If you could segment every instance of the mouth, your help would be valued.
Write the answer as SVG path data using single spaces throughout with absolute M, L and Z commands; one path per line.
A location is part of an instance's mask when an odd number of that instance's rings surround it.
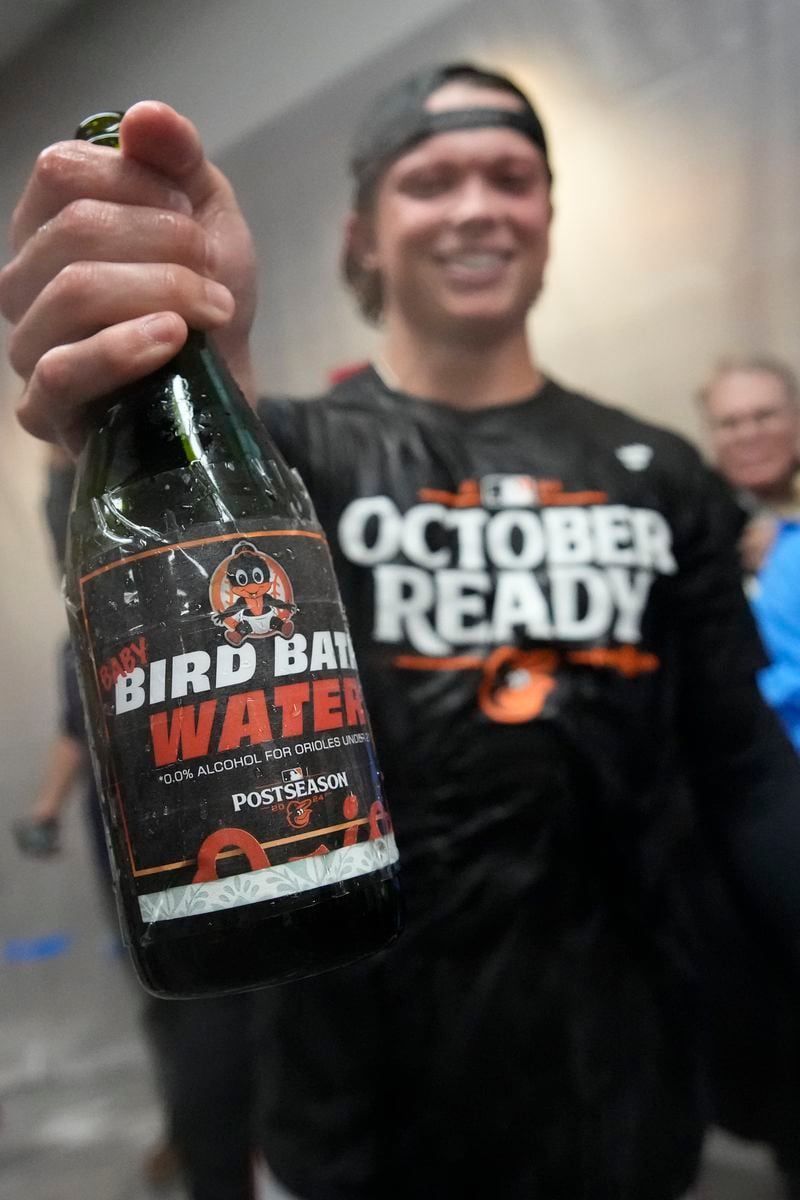
M 437 255 L 437 261 L 452 282 L 469 286 L 487 286 L 499 281 L 504 274 L 512 258 L 511 252 L 506 250 L 479 250 L 475 249 L 450 252 Z
M 772 461 L 770 455 L 756 448 L 739 454 L 737 461 L 739 466 L 745 468 L 752 468 L 769 467 Z
M 440 252 L 437 256 L 442 265 L 460 267 L 469 270 L 487 270 L 499 266 L 505 265 L 512 257 L 510 250 L 502 249 L 463 249 L 458 251 Z

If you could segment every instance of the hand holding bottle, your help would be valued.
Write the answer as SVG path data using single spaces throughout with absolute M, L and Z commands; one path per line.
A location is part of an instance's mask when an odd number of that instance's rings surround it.
M 167 363 L 184 343 L 188 327 L 211 332 L 244 392 L 252 389 L 248 337 L 255 306 L 255 258 L 251 238 L 228 180 L 206 159 L 195 126 L 163 103 L 148 101 L 134 105 L 122 119 L 120 152 L 78 141 L 58 142 L 40 154 L 14 216 L 11 233 L 15 256 L 0 274 L 0 310 L 14 325 L 10 346 L 11 363 L 26 383 L 18 416 L 24 427 L 36 436 L 78 449 L 84 439 L 87 404 Z
M 370 954 L 395 938 L 400 928 L 396 850 L 330 552 L 303 483 L 285 462 L 205 332 L 220 329 L 242 371 L 253 307 L 253 258 L 250 238 L 226 180 L 205 160 L 194 128 L 166 106 L 147 103 L 123 115 L 109 110 L 82 120 L 76 142 L 59 145 L 43 155 L 14 218 L 18 256 L 0 280 L 5 310 L 17 323 L 13 346 L 17 369 L 29 380 L 20 419 L 33 432 L 77 444 L 88 433 L 76 470 L 68 528 L 64 589 L 98 791 L 125 937 L 143 984 L 159 996 L 207 996 L 300 978 Z M 147 333 L 147 319 L 161 313 L 165 332 Z

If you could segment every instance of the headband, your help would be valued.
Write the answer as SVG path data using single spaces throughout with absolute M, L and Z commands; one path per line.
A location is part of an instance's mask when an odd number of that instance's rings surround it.
M 541 123 L 527 96 L 506 77 L 465 64 L 456 64 L 425 71 L 400 83 L 382 96 L 370 110 L 357 134 L 350 166 L 356 185 L 356 206 L 363 202 L 382 174 L 392 162 L 426 139 L 439 133 L 478 128 L 509 128 L 523 135 L 542 152 L 546 162 L 548 157 L 546 137 Z M 428 97 L 453 80 L 462 80 L 478 88 L 506 91 L 519 100 L 519 108 L 471 107 L 434 112 L 425 108 Z

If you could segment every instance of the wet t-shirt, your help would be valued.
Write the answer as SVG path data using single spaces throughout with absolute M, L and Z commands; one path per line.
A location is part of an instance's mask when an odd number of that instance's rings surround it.
M 576 1200 L 591 1174 L 591 1196 L 657 1200 L 687 1186 L 699 1134 L 692 1100 L 695 1035 L 686 994 L 689 933 L 683 875 L 696 823 L 707 825 L 721 855 L 790 939 L 800 927 L 800 891 L 788 847 L 799 843 L 797 762 L 757 692 L 755 673 L 765 660 L 742 592 L 734 539 L 740 517 L 727 491 L 682 438 L 546 380 L 536 395 L 470 412 L 392 391 L 368 368 L 316 401 L 268 399 L 259 410 L 285 457 L 301 473 L 331 543 L 400 850 L 409 926 L 394 950 L 367 975 L 380 994 L 393 996 L 382 1029 L 391 1048 L 395 1093 L 418 1107 L 394 1166 L 444 1144 L 437 1126 L 460 1098 L 464 1143 L 452 1142 L 452 1155 L 468 1160 L 473 1120 L 508 1145 L 510 1167 L 504 1195 Z M 276 1121 L 264 1137 L 285 1180 L 308 1197 L 361 1197 L 344 1167 L 340 1189 L 316 1190 L 310 1165 L 334 1114 L 380 1103 L 348 1059 L 336 1075 L 343 1099 L 314 1118 L 314 1086 L 301 1087 L 302 1070 L 275 1100 Z M 315 1022 L 369 994 L 367 983 L 338 974 L 295 990 L 277 1055 L 296 1058 L 326 1033 Z M 480 1103 L 481 1093 L 505 1088 L 504 1126 Z M 591 1126 L 582 1157 L 574 1131 L 594 1105 L 606 1115 Z M 294 1102 L 308 1133 L 283 1140 Z M 653 1156 L 667 1162 L 660 1182 L 653 1173 Z M 431 1108 L 420 1109 L 420 1078 Z
M 286 458 L 301 471 L 331 541 L 398 835 L 408 864 L 424 859 L 425 887 L 446 889 L 438 903 L 456 905 L 491 881 L 494 903 L 506 884 L 510 896 L 553 867 L 559 853 L 616 852 L 631 819 L 638 839 L 675 799 L 691 774 L 713 789 L 729 788 L 728 763 L 716 755 L 735 746 L 732 724 L 747 719 L 753 672 L 764 660 L 742 596 L 732 537 L 740 517 L 725 490 L 683 439 L 547 381 L 537 394 L 512 404 L 468 412 L 390 391 L 369 368 L 318 401 L 266 401 L 261 411 Z

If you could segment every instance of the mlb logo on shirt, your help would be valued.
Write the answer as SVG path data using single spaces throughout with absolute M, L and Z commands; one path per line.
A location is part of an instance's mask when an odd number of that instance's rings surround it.
M 643 471 L 648 467 L 653 457 L 653 448 L 641 442 L 618 447 L 615 453 L 620 462 L 630 471 Z
M 484 477 L 481 482 L 481 494 L 484 507 L 498 509 L 505 508 L 534 507 L 538 503 L 539 495 L 536 481 L 530 475 L 503 475 L 497 474 Z
M 300 766 L 296 766 L 282 772 L 282 778 L 283 782 L 290 782 L 299 780 L 303 778 L 305 774 L 305 769 Z

